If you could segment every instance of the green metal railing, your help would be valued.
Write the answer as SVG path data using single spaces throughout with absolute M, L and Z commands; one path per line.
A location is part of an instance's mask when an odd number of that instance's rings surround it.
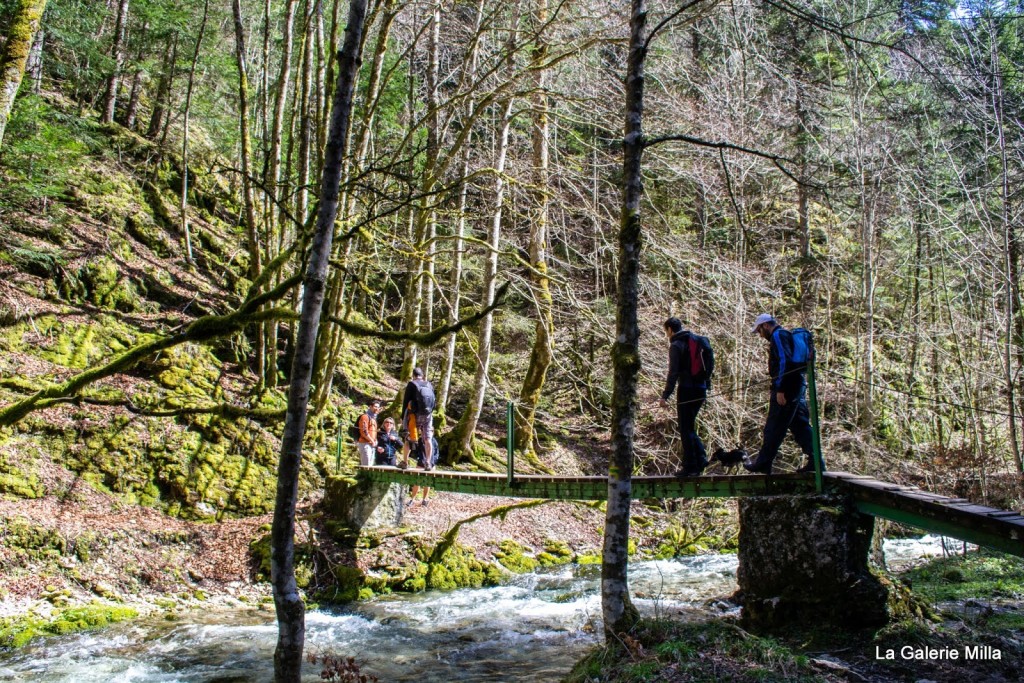
M 515 409 L 513 401 L 507 401 L 507 413 L 506 417 L 507 429 L 507 485 L 511 487 L 514 480 L 514 454 L 515 434 L 514 411 Z
M 342 452 L 342 434 L 343 430 L 340 425 L 340 419 L 337 433 L 336 446 L 336 464 L 335 473 L 340 472 L 340 468 Z
M 816 354 L 812 353 L 807 368 L 807 374 L 809 409 L 813 433 L 812 444 L 813 458 L 815 477 L 815 490 L 820 493 L 823 489 L 823 460 L 821 448 L 819 413 L 819 407 L 817 398 L 815 366 L 816 360 Z

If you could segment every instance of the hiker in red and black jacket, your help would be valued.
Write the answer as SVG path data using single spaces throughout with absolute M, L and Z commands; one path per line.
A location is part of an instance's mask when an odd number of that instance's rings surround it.
M 713 364 L 713 355 L 707 338 L 683 329 L 682 321 L 675 317 L 669 317 L 664 324 L 664 329 L 669 342 L 669 371 L 660 403 L 662 407 L 667 407 L 669 399 L 677 386 L 677 404 L 678 426 L 682 442 L 682 468 L 677 472 L 678 476 L 699 476 L 708 464 L 705 446 L 695 430 L 696 417 L 706 400 Z

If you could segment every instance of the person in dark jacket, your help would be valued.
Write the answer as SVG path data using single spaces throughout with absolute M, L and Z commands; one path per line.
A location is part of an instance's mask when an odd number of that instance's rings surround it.
M 705 446 L 696 431 L 695 424 L 697 415 L 706 400 L 708 386 L 707 381 L 694 380 L 689 373 L 690 352 L 689 350 L 690 332 L 684 329 L 681 321 L 675 317 L 669 317 L 663 325 L 669 344 L 669 368 L 665 386 L 660 403 L 662 407 L 666 407 L 674 389 L 677 390 L 676 406 L 683 453 L 682 468 L 676 473 L 680 476 L 699 476 L 708 464 Z
M 792 356 L 793 338 L 791 333 L 779 325 L 770 314 L 764 313 L 757 317 L 751 332 L 759 335 L 769 343 L 769 373 L 771 380 L 770 405 L 764 429 L 762 446 L 756 458 L 743 466 L 750 472 L 770 474 L 775 458 L 787 432 L 791 433 L 808 460 L 798 471 L 813 471 L 813 436 L 808 410 L 804 396 L 806 387 L 805 368 L 787 367 L 787 358 Z
M 402 447 L 403 441 L 399 433 L 395 428 L 395 423 L 393 418 L 389 417 L 384 420 L 382 429 L 378 432 L 375 463 L 378 465 L 396 466 L 396 454 Z
M 433 449 L 432 444 L 434 434 L 432 418 L 436 403 L 433 385 L 425 378 L 423 369 L 417 367 L 412 370 L 412 378 L 406 386 L 403 399 L 403 426 L 408 439 L 414 442 L 418 441 L 425 452 L 426 471 L 432 470 Z M 408 441 L 403 449 L 403 468 L 408 467 L 409 447 Z

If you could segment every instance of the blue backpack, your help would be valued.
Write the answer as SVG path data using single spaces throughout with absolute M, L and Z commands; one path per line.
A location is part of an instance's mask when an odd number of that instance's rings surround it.
M 805 328 L 794 328 L 790 333 L 792 340 L 792 349 L 790 357 L 787 360 L 787 365 L 791 365 L 795 368 L 800 367 L 806 367 L 807 363 L 814 357 L 813 333 Z

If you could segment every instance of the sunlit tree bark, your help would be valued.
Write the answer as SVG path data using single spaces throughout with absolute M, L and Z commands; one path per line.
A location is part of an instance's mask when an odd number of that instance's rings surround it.
M 43 12 L 46 5 L 46 0 L 20 0 L 17 4 L 7 34 L 6 41 L 0 50 L 0 146 L 2 146 L 5 131 L 24 73 L 26 62 L 33 43 L 35 33 L 39 28 Z

